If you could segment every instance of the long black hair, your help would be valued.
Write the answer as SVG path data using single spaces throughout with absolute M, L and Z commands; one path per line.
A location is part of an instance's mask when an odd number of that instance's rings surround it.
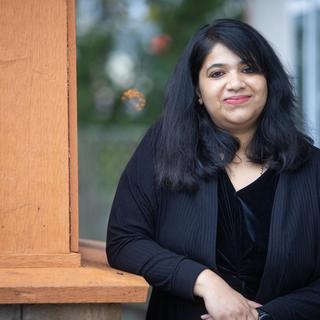
M 211 24 L 201 27 L 188 43 L 168 83 L 165 94 L 164 111 L 160 119 L 155 158 L 156 178 L 159 185 L 174 190 L 196 190 L 200 179 L 206 179 L 215 175 L 229 163 L 233 160 L 240 146 L 239 140 L 217 126 L 211 119 L 207 111 L 199 104 L 197 92 L 199 73 L 205 59 L 216 43 L 221 43 L 240 57 L 246 64 L 262 73 L 267 80 L 268 94 L 266 104 L 259 118 L 256 132 L 247 149 L 247 157 L 254 163 L 266 163 L 278 172 L 297 169 L 308 158 L 312 140 L 297 129 L 296 116 L 296 103 L 292 84 L 278 57 L 264 37 L 248 24 L 232 19 L 218 19 Z

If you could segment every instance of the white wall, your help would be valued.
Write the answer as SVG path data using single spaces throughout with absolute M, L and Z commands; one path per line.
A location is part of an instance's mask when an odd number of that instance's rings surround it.
M 292 35 L 286 0 L 245 0 L 246 21 L 255 28 L 268 40 L 275 50 L 284 65 L 290 74 L 294 72 L 294 56 L 292 50 Z
M 320 73 L 319 63 L 320 59 L 319 53 L 320 29 L 319 15 L 320 9 L 320 0 L 245 0 L 246 21 L 254 27 L 266 37 L 278 54 L 286 69 L 301 85 L 298 93 L 301 99 L 302 112 L 307 133 L 311 135 L 315 141 L 316 146 L 320 146 Z M 298 16 L 302 22 L 302 35 L 298 46 L 296 29 Z M 300 65 L 300 69 L 296 67 Z

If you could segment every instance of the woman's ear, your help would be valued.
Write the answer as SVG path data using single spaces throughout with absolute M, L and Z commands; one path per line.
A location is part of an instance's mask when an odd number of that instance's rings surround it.
M 196 92 L 196 93 L 198 97 L 198 101 L 201 106 L 203 104 L 203 102 L 200 91 L 197 87 Z

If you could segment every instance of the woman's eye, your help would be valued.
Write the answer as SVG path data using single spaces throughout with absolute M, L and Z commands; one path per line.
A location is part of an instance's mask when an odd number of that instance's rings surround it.
M 224 73 L 223 71 L 216 71 L 209 74 L 210 79 L 211 78 L 217 78 L 221 77 Z
M 256 72 L 254 68 L 247 66 L 243 68 L 242 71 L 242 72 L 247 73 L 255 73 Z

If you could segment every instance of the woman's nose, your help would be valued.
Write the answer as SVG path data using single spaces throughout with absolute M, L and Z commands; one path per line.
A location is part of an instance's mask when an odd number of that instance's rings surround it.
M 237 91 L 244 88 L 246 84 L 245 85 L 245 81 L 241 78 L 243 77 L 237 73 L 233 74 L 230 74 L 227 80 L 226 88 L 229 90 L 232 90 Z

